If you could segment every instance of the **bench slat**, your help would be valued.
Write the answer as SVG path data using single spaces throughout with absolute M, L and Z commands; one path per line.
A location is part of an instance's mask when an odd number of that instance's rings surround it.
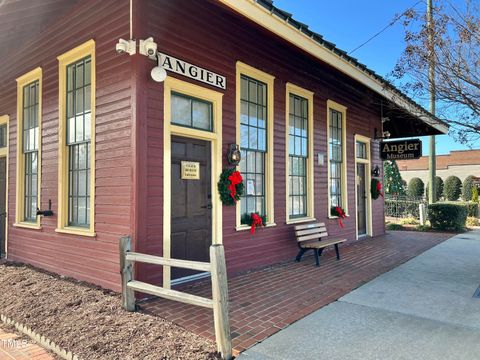
M 297 237 L 297 241 L 300 242 L 301 242 L 314 239 L 319 239 L 323 237 L 327 237 L 328 235 L 329 234 L 325 232 L 323 233 L 319 233 L 311 235 L 308 235 Z
M 304 248 L 316 248 L 318 249 L 333 245 L 342 243 L 346 241 L 346 239 L 336 239 L 334 240 L 329 240 L 316 242 L 305 244 L 301 244 L 300 246 Z
M 325 227 L 319 227 L 321 228 L 310 229 L 306 230 L 296 231 L 296 235 L 297 237 L 300 236 L 312 234 L 319 233 L 325 233 L 327 232 Z
M 309 223 L 311 224 L 296 225 L 295 228 L 296 231 L 300 230 L 309 229 L 320 227 L 325 227 L 325 224 L 323 223 Z

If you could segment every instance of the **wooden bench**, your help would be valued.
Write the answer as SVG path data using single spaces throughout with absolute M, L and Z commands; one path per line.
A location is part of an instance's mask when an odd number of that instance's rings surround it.
M 322 238 L 329 236 L 324 223 L 311 223 L 309 224 L 299 225 L 295 226 L 295 233 L 300 250 L 295 260 L 299 262 L 306 251 L 313 250 L 315 255 L 316 265 L 318 267 L 320 262 L 319 258 L 326 247 L 334 245 L 336 253 L 337 260 L 340 260 L 339 248 L 338 245 L 346 241 L 346 239 L 331 239 L 322 241 Z

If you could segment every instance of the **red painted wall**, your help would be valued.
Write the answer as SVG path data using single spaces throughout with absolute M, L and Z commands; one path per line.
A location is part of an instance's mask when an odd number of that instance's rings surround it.
M 51 271 L 119 290 L 118 241 L 122 235 L 132 234 L 136 251 L 162 255 L 163 214 L 163 86 L 151 80 L 149 73 L 155 63 L 140 55 L 131 56 L 117 54 L 114 49 L 118 38 L 128 38 L 129 24 L 128 1 L 93 0 L 82 2 L 17 53 L 2 61 L 0 69 L 0 115 L 10 114 L 8 253 L 10 259 L 29 263 Z M 235 143 L 235 62 L 241 61 L 275 76 L 274 95 L 274 158 L 276 193 L 274 198 L 276 227 L 259 230 L 253 238 L 248 231 L 235 232 L 235 207 L 223 207 L 223 228 L 228 267 L 231 273 L 293 258 L 297 251 L 292 225 L 285 225 L 285 83 L 290 82 L 314 92 L 314 153 L 326 153 L 326 100 L 330 99 L 347 106 L 347 125 L 348 183 L 350 218 L 345 221 L 345 229 L 340 231 L 335 220 L 327 219 L 327 166 L 314 165 L 315 215 L 318 221 L 327 222 L 330 235 L 346 237 L 352 242 L 355 237 L 354 133 L 373 137 L 373 129 L 380 126 L 378 102 L 370 91 L 257 26 L 224 8 L 214 1 L 164 0 L 134 1 L 134 34 L 137 39 L 153 36 L 161 51 L 226 76 L 228 85 L 223 98 L 223 159 L 229 143 Z M 15 210 L 16 154 L 16 78 L 40 65 L 43 70 L 42 149 L 42 180 L 41 207 L 46 208 L 50 198 L 56 213 L 58 184 L 58 56 L 92 38 L 96 41 L 96 188 L 95 211 L 95 238 L 55 233 L 57 216 L 41 219 L 42 230 L 32 230 L 13 227 Z M 382 234 L 384 230 L 382 200 L 373 201 L 374 235 Z M 158 282 L 162 279 L 159 267 L 138 267 L 141 277 Z M 372 152 L 373 164 L 381 165 L 375 145 Z
M 354 134 L 359 134 L 373 138 L 374 127 L 381 127 L 379 109 L 371 92 L 324 64 L 318 62 L 305 53 L 292 48 L 289 44 L 236 14 L 224 9 L 214 1 L 190 1 L 186 0 L 168 1 L 146 1 L 143 10 L 148 16 L 143 28 L 146 36 L 153 36 L 158 43 L 160 51 L 220 74 L 227 77 L 227 88 L 224 92 L 223 103 L 223 139 L 224 159 L 228 144 L 235 143 L 235 62 L 241 61 L 275 76 L 274 95 L 274 160 L 276 193 L 274 199 L 276 227 L 261 229 L 252 238 L 248 231 L 235 232 L 235 207 L 223 207 L 223 229 L 228 268 L 230 273 L 293 258 L 297 250 L 292 225 L 285 225 L 285 83 L 290 82 L 314 92 L 314 153 L 327 153 L 326 126 L 326 101 L 330 99 L 347 106 L 347 152 L 348 186 L 350 218 L 345 221 L 345 229 L 340 231 L 336 221 L 327 219 L 327 166 L 314 165 L 315 213 L 317 220 L 328 224 L 328 230 L 331 236 L 347 237 L 349 241 L 355 240 L 355 189 Z M 139 250 L 143 252 L 162 254 L 163 208 L 163 94 L 162 85 L 154 83 L 147 76 L 143 83 L 147 91 L 145 124 L 147 139 L 140 150 L 148 155 L 145 170 L 147 177 L 143 196 L 146 200 L 146 220 L 137 233 Z M 384 234 L 383 201 L 373 201 L 374 235 Z M 377 164 L 381 167 L 376 143 L 372 143 L 372 166 Z M 151 280 L 160 281 L 160 274 L 150 268 L 142 273 Z M 179 75 L 168 74 L 186 81 L 191 81 Z
M 118 241 L 120 236 L 131 233 L 132 185 L 132 129 L 131 66 L 129 56 L 119 56 L 115 51 L 115 44 L 120 37 L 128 38 L 129 1 L 104 0 L 100 1 L 84 1 L 70 10 L 52 26 L 40 34 L 31 34 L 32 41 L 8 58 L 1 59 L 0 115 L 10 114 L 9 186 L 8 209 L 8 259 L 25 262 L 48 270 L 118 290 L 120 286 L 118 259 Z M 17 123 L 16 114 L 16 78 L 39 66 L 43 68 L 42 151 L 41 209 L 47 209 L 51 198 L 54 214 L 57 210 L 58 174 L 58 56 L 90 39 L 94 39 L 96 43 L 96 131 L 95 228 L 96 234 L 95 238 L 56 233 L 57 216 L 41 218 L 41 231 L 13 227 L 15 215 Z

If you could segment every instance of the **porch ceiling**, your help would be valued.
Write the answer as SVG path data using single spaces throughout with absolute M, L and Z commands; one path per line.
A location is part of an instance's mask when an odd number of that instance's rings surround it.
M 40 1 L 24 0 L 0 0 L 0 60 L 13 52 L 23 49 L 27 42 L 34 40 L 36 35 L 57 19 L 64 14 L 75 4 L 80 0 L 44 0 Z

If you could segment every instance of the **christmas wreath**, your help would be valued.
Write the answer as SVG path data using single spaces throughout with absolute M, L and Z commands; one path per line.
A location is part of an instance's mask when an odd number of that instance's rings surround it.
M 380 196 L 384 197 L 383 193 L 382 192 L 382 185 L 378 179 L 372 178 L 371 181 L 371 190 L 370 188 L 372 199 L 376 200 Z
M 335 206 L 331 208 L 331 215 L 334 216 L 338 217 L 338 223 L 340 228 L 343 228 L 344 226 L 342 220 L 346 218 L 346 216 L 345 212 L 342 208 L 338 206 Z
M 244 189 L 243 179 L 239 171 L 234 168 L 228 168 L 223 170 L 218 183 L 218 189 L 222 203 L 227 206 L 234 205 L 240 198 L 243 195 Z
M 257 213 L 252 213 L 250 214 L 246 213 L 242 215 L 241 222 L 243 224 L 249 225 L 251 227 L 250 229 L 250 233 L 253 234 L 255 233 L 255 228 L 265 226 L 266 222 L 266 216 L 264 215 L 260 215 Z

